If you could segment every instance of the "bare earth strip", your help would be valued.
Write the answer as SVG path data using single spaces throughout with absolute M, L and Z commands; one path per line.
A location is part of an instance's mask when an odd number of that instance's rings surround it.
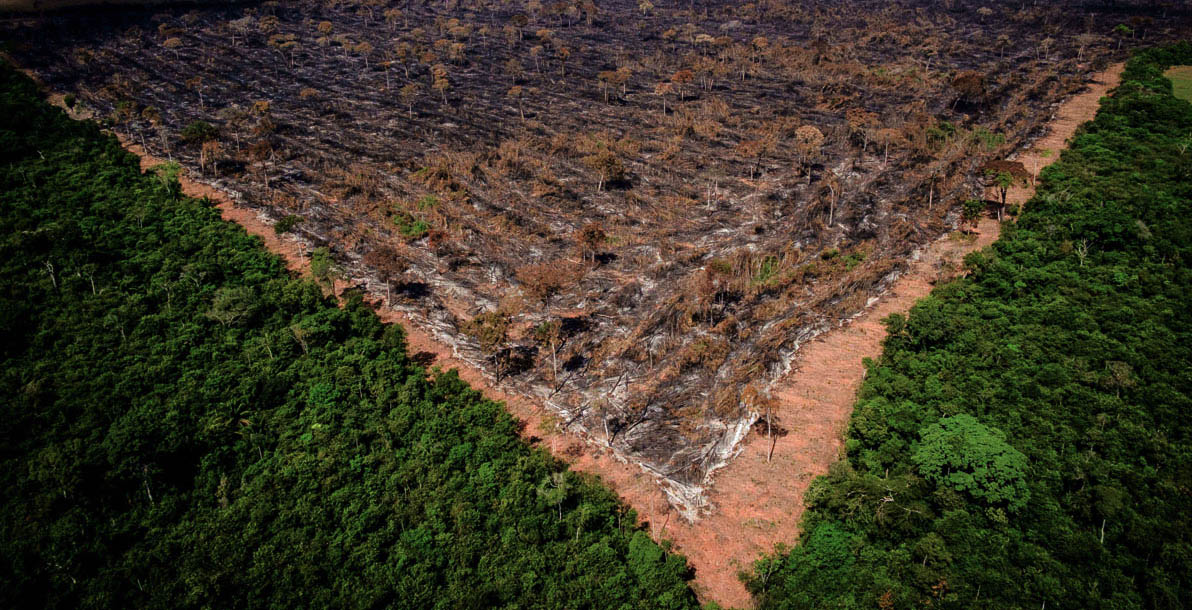
M 646 521 L 654 538 L 670 540 L 696 570 L 695 588 L 702 601 L 714 601 L 726 607 L 749 607 L 752 600 L 737 576 L 762 554 L 771 552 L 776 544 L 797 541 L 803 494 L 815 477 L 824 474 L 841 455 L 843 436 L 864 371 L 862 358 L 878 358 L 886 331 L 880 321 L 892 313 L 904 312 L 932 289 L 934 281 L 971 251 L 987 246 L 997 239 L 999 227 L 995 220 L 982 220 L 975 239 L 946 238 L 931 244 L 878 302 L 857 317 L 802 346 L 791 373 L 773 388 L 777 404 L 772 419 L 789 433 L 772 440 L 763 432 L 748 436 L 738 457 L 718 473 L 710 494 L 715 512 L 693 524 L 683 520 L 670 508 L 656 482 L 636 466 L 618 460 L 612 453 L 559 430 L 557 418 L 532 401 L 500 391 L 473 367 L 453 357 L 452 351 L 397 313 L 378 303 L 376 309 L 382 321 L 404 325 L 411 354 L 426 352 L 442 370 L 456 369 L 460 377 L 492 399 L 505 402 L 510 413 L 526 424 L 522 435 L 570 463 L 573 470 L 598 476 Z M 1094 116 L 1100 98 L 1119 82 L 1122 63 L 1094 76 L 1089 90 L 1064 102 L 1048 125 L 1049 133 L 1017 158 L 1034 173 L 1054 160 L 1078 126 Z M 305 274 L 309 266 L 303 244 L 274 232 L 272 224 L 257 211 L 239 206 L 225 192 L 185 176 L 180 180 L 186 195 L 208 198 L 216 202 L 224 219 L 237 223 L 261 238 L 268 249 L 284 257 L 290 270 Z M 162 163 L 128 140 L 121 139 L 126 148 L 141 158 L 142 170 Z M 1034 194 L 1032 187 L 1019 187 L 1009 192 L 1008 201 L 1022 204 Z M 50 101 L 62 107 L 62 95 L 50 95 Z M 337 294 L 350 284 L 336 283 Z

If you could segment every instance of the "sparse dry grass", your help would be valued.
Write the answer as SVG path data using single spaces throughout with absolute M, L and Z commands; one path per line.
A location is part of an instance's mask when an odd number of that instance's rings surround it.
M 1192 66 L 1175 66 L 1165 72 L 1165 76 L 1170 79 L 1173 85 L 1173 92 L 1175 96 L 1190 102 L 1192 102 Z

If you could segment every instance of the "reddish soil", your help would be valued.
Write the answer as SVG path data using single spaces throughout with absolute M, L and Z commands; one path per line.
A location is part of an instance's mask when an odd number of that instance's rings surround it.
M 999 223 L 989 218 L 982 220 L 974 237 L 956 234 L 932 243 L 880 300 L 857 317 L 819 336 L 801 348 L 791 373 L 774 386 L 773 422 L 787 433 L 768 438 L 762 425 L 742 443 L 742 453 L 716 475 L 710 496 L 715 512 L 693 524 L 684 520 L 670 506 L 654 478 L 605 449 L 559 430 L 557 417 L 532 400 L 498 390 L 479 370 L 454 356 L 451 348 L 438 342 L 399 313 L 380 306 L 375 309 L 383 321 L 404 325 L 411 354 L 433 353 L 435 366 L 450 370 L 494 400 L 504 401 L 511 415 L 526 423 L 523 435 L 569 463 L 574 470 L 598 476 L 638 513 L 656 539 L 669 539 L 697 571 L 693 586 L 701 599 L 730 607 L 749 607 L 752 600 L 737 575 L 778 543 L 790 544 L 798 538 L 803 494 L 815 477 L 824 474 L 841 455 L 843 436 L 858 387 L 866 374 L 861 359 L 879 357 L 885 333 L 881 320 L 892 313 L 906 311 L 920 298 L 928 294 L 936 282 L 955 274 L 965 253 L 990 245 L 998 236 Z M 1088 90 L 1062 103 L 1049 123 L 1049 133 L 1016 158 L 1034 173 L 1054 160 L 1076 128 L 1095 114 L 1100 97 L 1117 84 L 1123 65 L 1117 64 L 1096 75 Z M 268 249 L 284 257 L 289 268 L 298 273 L 307 272 L 306 248 L 294 239 L 275 234 L 272 223 L 258 211 L 240 207 L 222 191 L 184 176 L 179 179 L 186 195 L 211 198 L 224 217 L 260 237 Z M 126 149 L 140 156 L 142 170 L 163 162 L 122 137 Z M 1014 188 L 1008 195 L 1009 203 L 1024 203 L 1033 193 L 1033 186 Z M 49 100 L 62 107 L 62 96 L 53 94 Z M 350 286 L 345 282 L 335 284 L 337 294 Z

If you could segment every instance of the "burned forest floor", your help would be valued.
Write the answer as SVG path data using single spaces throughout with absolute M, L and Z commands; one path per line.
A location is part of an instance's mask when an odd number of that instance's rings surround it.
M 230 197 L 244 218 L 263 224 L 324 283 L 364 291 L 384 311 L 400 317 L 440 351 L 513 399 L 543 408 L 539 429 L 569 431 L 664 492 L 670 505 L 686 520 L 714 512 L 707 485 L 760 426 L 794 430 L 776 414 L 774 384 L 788 374 L 802 344 L 871 306 L 929 244 L 961 226 L 963 201 L 995 199 L 986 170 L 1040 137 L 1056 106 L 1131 45 L 1169 36 L 1178 20 L 1135 19 L 1128 38 L 1114 30 L 1122 15 L 1066 11 L 1061 4 L 1045 7 L 856 0 L 840 3 L 705 4 L 593 3 L 388 4 L 383 2 L 265 3 L 225 8 L 61 13 L 4 21 L 8 53 L 76 111 L 90 113 L 146 153 L 185 167 L 192 179 Z

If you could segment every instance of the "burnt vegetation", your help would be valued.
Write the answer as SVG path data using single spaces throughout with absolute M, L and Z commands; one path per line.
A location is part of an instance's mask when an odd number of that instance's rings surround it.
M 1027 179 L 997 164 L 1038 134 L 1050 108 L 1123 47 L 1160 38 L 1181 22 L 1135 18 L 1123 32 L 1121 15 L 1001 2 L 600 2 L 455 2 L 427 4 L 367 1 L 265 3 L 245 7 L 51 17 L 10 31 L 18 61 L 132 140 L 261 209 L 310 249 L 328 248 L 339 272 L 382 305 L 398 309 L 508 387 L 544 400 L 573 425 L 670 481 L 672 498 L 694 515 L 708 471 L 723 463 L 760 415 L 769 384 L 785 372 L 800 342 L 858 312 L 897 276 L 914 250 L 957 226 L 960 202 L 982 196 L 1001 175 Z

